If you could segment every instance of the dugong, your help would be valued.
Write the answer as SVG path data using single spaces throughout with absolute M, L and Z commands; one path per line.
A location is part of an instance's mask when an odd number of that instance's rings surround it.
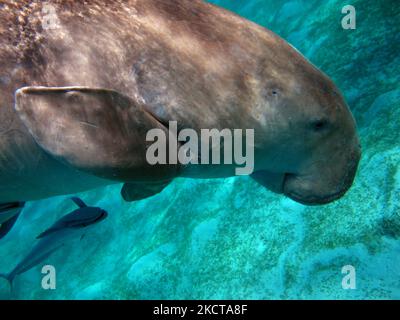
M 148 197 L 160 192 L 176 177 L 215 178 L 235 176 L 235 165 L 150 165 L 144 156 L 149 145 L 145 135 L 152 127 L 167 131 L 168 122 L 176 121 L 180 128 L 189 128 L 199 132 L 203 129 L 254 129 L 254 179 L 271 190 L 307 205 L 324 204 L 342 197 L 352 184 L 361 154 L 360 144 L 354 119 L 340 91 L 330 79 L 302 56 L 297 50 L 274 33 L 235 14 L 201 0 L 53 1 L 24 0 L 4 2 L 0 7 L 0 174 L 0 207 L 8 208 L 22 202 L 82 191 L 115 183 L 125 183 L 122 192 L 125 200 L 132 201 Z

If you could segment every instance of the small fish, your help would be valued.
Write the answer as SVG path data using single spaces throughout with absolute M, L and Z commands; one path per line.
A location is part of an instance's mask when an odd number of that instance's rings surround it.
M 56 222 L 48 229 L 42 233 L 37 238 L 39 241 L 33 248 L 29 254 L 8 274 L 0 274 L 0 278 L 6 279 L 9 283 L 11 288 L 15 277 L 33 268 L 48 258 L 56 251 L 65 245 L 66 243 L 74 238 L 83 237 L 89 226 L 91 226 L 105 219 L 108 214 L 105 210 L 97 207 L 88 207 L 80 198 L 74 197 L 70 199 L 80 208 L 63 217 Z

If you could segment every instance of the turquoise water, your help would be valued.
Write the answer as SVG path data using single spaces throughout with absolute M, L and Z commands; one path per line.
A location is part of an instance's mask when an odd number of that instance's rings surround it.
M 363 149 L 363 156 L 354 185 L 346 196 L 333 204 L 317 207 L 306 207 L 270 192 L 247 177 L 213 180 L 178 179 L 153 198 L 131 204 L 124 203 L 120 196 L 120 186 L 114 186 L 79 194 L 87 203 L 105 208 L 111 215 L 83 239 L 59 251 L 48 262 L 57 268 L 57 290 L 47 292 L 41 288 L 41 268 L 35 268 L 15 279 L 13 298 L 24 299 L 111 299 L 323 299 L 333 298 L 348 299 L 400 299 L 400 293 L 400 58 L 400 8 L 396 0 L 351 0 L 357 11 L 357 30 L 344 30 L 341 26 L 341 8 L 350 2 L 338 0 L 294 0 L 290 1 L 266 0 L 215 0 L 213 2 L 267 27 L 289 41 L 332 78 L 343 91 L 358 123 Z M 16 226 L 0 245 L 1 271 L 7 271 L 28 252 L 36 236 L 60 217 L 74 209 L 73 203 L 65 196 L 29 203 Z M 341 268 L 350 264 L 356 269 L 356 290 L 343 290 Z M 6 284 L 0 282 L 1 296 L 8 297 Z

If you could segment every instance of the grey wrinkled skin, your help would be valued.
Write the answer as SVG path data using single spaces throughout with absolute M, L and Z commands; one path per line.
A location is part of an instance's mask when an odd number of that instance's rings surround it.
M 324 204 L 340 198 L 352 185 L 361 153 L 354 120 L 339 90 L 329 78 L 311 64 L 290 45 L 271 32 L 225 10 L 198 0 L 132 0 L 128 1 L 47 1 L 54 6 L 59 22 L 58 28 L 42 30 L 42 4 L 38 1 L 16 1 L 0 8 L 0 62 L 2 66 L 0 76 L 0 202 L 25 201 L 81 191 L 117 182 L 134 183 L 136 177 L 141 184 L 151 179 L 152 170 L 143 161 L 143 130 L 151 129 L 156 118 L 160 127 L 171 120 L 178 121 L 180 127 L 196 129 L 208 128 L 255 129 L 255 180 L 277 193 L 282 193 L 303 204 Z M 19 91 L 20 106 L 15 107 L 15 92 L 22 87 L 58 87 L 103 88 L 114 92 L 103 91 L 101 96 L 118 96 L 130 111 L 120 107 L 112 119 L 114 125 L 107 128 L 101 127 L 93 134 L 87 126 L 91 124 L 89 104 L 112 109 L 112 103 L 78 90 L 74 91 L 85 104 L 80 110 L 79 103 L 72 99 L 73 110 L 65 118 L 59 108 L 68 108 L 71 90 L 52 91 L 29 89 Z M 157 172 L 155 180 L 168 181 L 177 176 L 200 178 L 213 178 L 233 176 L 235 167 L 228 166 L 190 166 L 183 168 L 153 169 Z M 135 131 L 127 121 L 138 112 L 144 117 L 144 128 Z M 108 136 L 116 134 L 126 147 L 115 152 Z M 50 126 L 55 139 L 50 139 L 43 122 Z M 73 145 L 74 131 L 79 130 L 81 139 Z M 71 123 L 75 118 L 84 119 L 82 127 Z M 86 159 L 99 159 L 95 168 Z M 103 141 L 100 149 L 92 149 Z M 103 117 L 98 123 L 107 123 Z M 125 189 L 125 198 L 131 198 Z M 117 132 L 122 127 L 125 133 Z

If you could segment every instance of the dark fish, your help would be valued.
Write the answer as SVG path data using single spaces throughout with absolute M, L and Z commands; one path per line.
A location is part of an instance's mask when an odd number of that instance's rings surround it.
M 11 287 L 15 277 L 31 269 L 44 261 L 56 251 L 65 245 L 69 241 L 78 237 L 82 237 L 89 227 L 105 219 L 108 215 L 106 211 L 97 207 L 89 207 L 80 199 L 76 197 L 70 199 L 75 202 L 80 208 L 68 214 L 56 222 L 52 226 L 37 237 L 39 241 L 33 248 L 29 254 L 8 274 L 0 274 L 0 277 L 6 279 L 9 283 Z
M 15 203 L 0 204 L 0 239 L 1 239 L 7 235 L 16 222 L 23 208 L 25 203 L 23 202 L 13 202 Z

